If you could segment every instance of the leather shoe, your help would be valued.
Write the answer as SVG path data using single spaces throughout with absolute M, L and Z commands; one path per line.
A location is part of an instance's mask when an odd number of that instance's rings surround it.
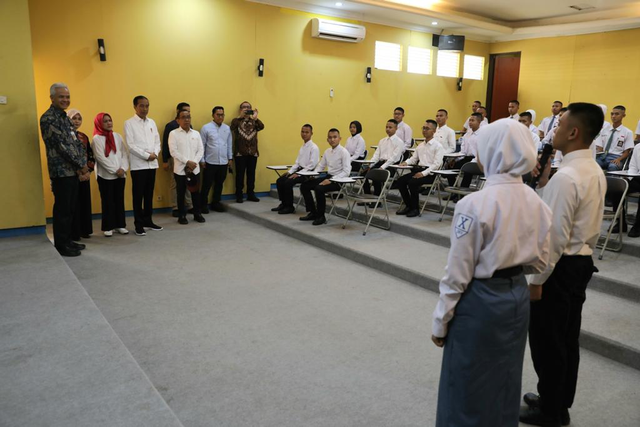
M 419 210 L 415 209 L 414 209 L 410 211 L 405 215 L 410 218 L 412 217 L 416 217 L 420 215 L 420 214 Z
M 324 215 L 320 215 L 322 216 L 318 216 L 313 222 L 312 225 L 317 226 L 317 225 L 321 225 L 326 223 L 326 218 Z
M 312 221 L 316 219 L 316 215 L 315 214 L 310 212 L 306 216 L 302 217 L 299 218 L 300 221 Z
M 260 202 L 260 199 L 255 196 L 255 194 L 250 194 L 247 196 L 247 200 L 253 202 Z
M 277 212 L 284 208 L 284 205 L 282 204 L 280 204 L 276 207 L 271 209 L 272 212 Z
M 68 248 L 74 250 L 84 250 L 86 247 L 86 245 L 78 243 L 72 241 L 68 244 Z
M 178 223 L 184 225 L 185 225 L 189 223 L 186 217 L 185 216 L 181 216 L 180 218 L 179 216 Z
M 535 394 L 536 393 L 528 392 L 530 393 L 526 393 L 523 397 L 523 401 L 530 407 L 539 407 L 540 405 L 540 400 L 539 395 Z
M 636 220 L 637 226 L 635 223 L 634 225 L 631 229 L 628 234 L 629 237 L 635 238 L 640 237 L 640 224 L 638 221 L 640 220 Z
M 407 215 L 410 211 L 409 207 L 406 207 L 402 209 L 397 211 L 396 214 L 397 215 Z
M 204 223 L 206 221 L 204 217 L 200 214 L 194 214 L 194 220 L 199 223 Z
M 172 211 L 172 217 L 179 218 L 180 216 L 179 211 L 176 209 Z
M 217 203 L 213 203 L 211 207 L 215 212 L 224 212 L 226 211 L 226 207 L 221 203 L 219 202 L 215 202 Z
M 239 203 L 243 203 L 244 201 L 243 197 L 241 196 L 237 196 L 236 198 L 236 202 Z
M 561 427 L 561 423 L 559 419 L 557 419 L 547 416 L 543 413 L 539 407 L 529 407 L 521 409 L 519 417 L 519 421 L 523 423 L 537 426 L 546 427 Z
M 614 226 L 612 230 L 612 234 L 619 234 L 620 232 L 620 221 L 618 221 Z M 626 232 L 627 230 L 627 225 L 626 221 L 623 221 L 622 224 L 622 232 Z
M 201 208 L 201 213 L 204 214 L 208 214 L 210 213 L 209 209 L 206 205 Z
M 63 256 L 68 257 L 76 257 L 81 255 L 81 251 L 68 247 L 66 248 L 57 248 L 58 252 Z
M 278 211 L 278 214 L 291 214 L 295 212 L 295 208 L 293 207 L 283 207 L 282 209 Z

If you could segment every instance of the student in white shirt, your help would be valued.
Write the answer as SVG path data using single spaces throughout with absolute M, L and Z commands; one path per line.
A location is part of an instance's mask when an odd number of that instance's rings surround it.
M 477 110 L 482 106 L 481 102 L 477 100 L 473 102 L 472 107 L 472 111 L 471 115 L 479 111 Z M 468 126 L 469 119 L 468 117 L 463 126 L 462 133 L 465 134 L 469 129 L 469 124 Z
M 397 123 L 395 119 L 390 119 L 386 124 L 385 130 L 388 136 L 380 141 L 377 148 L 372 158 L 372 163 L 369 168 L 362 171 L 362 175 L 366 175 L 369 170 L 379 168 L 385 170 L 391 165 L 397 164 L 402 160 L 402 156 L 406 148 L 402 140 L 395 135 L 397 128 Z M 369 180 L 365 180 L 363 186 L 363 191 L 367 194 L 371 193 Z M 374 182 L 374 194 L 379 195 L 381 191 L 381 184 Z M 392 177 L 395 173 L 395 169 L 389 170 Z
M 306 216 L 300 218 L 301 221 L 313 221 L 313 225 L 321 225 L 326 223 L 325 213 L 326 207 L 326 193 L 340 190 L 339 184 L 330 181 L 330 178 L 344 178 L 348 177 L 351 171 L 351 164 L 349 152 L 345 148 L 340 145 L 341 138 L 338 130 L 333 128 L 328 131 L 327 143 L 331 146 L 325 151 L 321 160 L 315 168 L 315 171 L 321 173 L 326 167 L 327 171 L 325 176 L 305 181 L 301 186 L 301 192 L 309 212 Z M 316 197 L 315 203 L 311 193 L 312 189 Z
M 626 115 L 626 107 L 619 105 L 613 108 L 611 115 L 612 127 L 607 131 L 600 133 L 600 139 L 596 141 L 596 148 L 597 156 L 596 160 L 603 170 L 613 171 L 617 171 L 622 169 L 627 158 L 631 153 L 634 147 L 633 134 L 631 130 L 622 125 L 622 121 Z
M 450 236 L 451 244 L 445 274 L 440 283 L 440 296 L 433 315 L 432 341 L 444 350 L 438 397 L 436 426 L 474 427 L 479 426 L 518 427 L 523 361 L 527 337 L 530 303 L 525 274 L 542 272 L 546 268 L 549 251 L 551 211 L 531 188 L 523 183 L 522 176 L 535 168 L 537 156 L 529 131 L 513 120 L 501 119 L 483 128 L 479 133 L 478 150 L 478 163 L 483 169 L 487 180 L 484 188 L 463 198 L 456 206 Z
M 209 192 L 213 185 L 213 193 L 211 209 L 217 212 L 223 212 L 227 210 L 221 201 L 223 186 L 233 161 L 232 148 L 232 135 L 230 127 L 224 123 L 225 115 L 225 109 L 221 106 L 215 106 L 212 110 L 212 121 L 204 125 L 201 130 L 200 135 L 203 142 L 204 155 L 200 165 L 203 170 L 203 181 L 200 193 L 201 197 L 201 213 L 205 214 L 209 214 L 208 200 Z
M 288 172 L 279 177 L 276 182 L 279 199 L 281 203 L 278 207 L 271 209 L 279 214 L 290 214 L 296 212 L 293 204 L 294 198 L 293 189 L 296 184 L 302 184 L 308 178 L 295 172 L 304 171 L 313 171 L 318 163 L 319 159 L 319 147 L 311 140 L 313 133 L 313 128 L 309 123 L 302 126 L 300 134 L 303 142 L 295 162 Z
M 358 172 L 362 165 L 359 163 L 353 161 L 357 160 L 364 160 L 365 156 L 366 146 L 365 141 L 361 135 L 362 131 L 362 124 L 358 121 L 351 121 L 349 128 L 351 136 L 347 140 L 345 147 L 351 156 L 352 166 L 352 172 Z
M 541 147 L 544 147 L 545 144 L 549 144 L 553 145 L 553 141 L 557 127 L 556 125 L 549 131 L 541 142 Z M 562 152 L 554 147 L 553 158 L 553 164 L 558 165 L 562 162 Z M 558 123 L 562 116 L 566 113 L 567 109 L 568 108 L 564 107 L 559 110 L 558 115 Z
M 509 118 L 517 121 L 519 116 L 518 112 L 520 104 L 518 100 L 513 100 L 509 102 L 508 107 Z
M 423 126 L 422 133 L 426 141 L 419 144 L 412 156 L 400 165 L 414 166 L 411 170 L 395 181 L 403 199 L 405 207 L 395 213 L 398 215 L 405 215 L 408 217 L 417 217 L 419 214 L 419 200 L 420 190 L 423 185 L 433 183 L 435 176 L 432 171 L 441 169 L 443 161 L 444 150 L 438 141 L 433 138 L 438 124 L 433 120 L 427 120 Z
M 531 129 L 532 123 L 532 114 L 528 111 L 527 111 L 519 115 L 518 121 L 529 129 L 532 135 L 534 147 L 538 152 L 542 148 L 542 144 L 540 139 L 538 135 L 537 129 Z
M 475 113 L 470 117 L 469 124 L 469 130 L 462 139 L 461 148 L 459 153 L 461 157 L 450 159 L 448 163 L 448 169 L 460 169 L 465 164 L 475 160 L 477 156 L 477 148 L 478 134 L 482 117 L 480 113 Z M 461 185 L 463 187 L 469 187 L 473 178 L 473 176 L 467 174 L 463 178 Z M 446 176 L 450 186 L 453 186 L 457 177 L 455 176 Z M 457 200 L 459 199 L 455 195 L 453 199 Z
M 551 110 L 552 115 L 543 119 L 540 124 L 538 128 L 538 135 L 541 140 L 553 129 L 557 127 L 559 119 L 558 115 L 560 111 L 563 107 L 563 103 L 560 101 L 554 101 L 552 105 Z
M 155 122 L 148 117 L 149 107 L 149 101 L 145 96 L 139 95 L 134 98 L 133 103 L 135 111 L 135 115 L 124 123 L 125 140 L 129 149 L 132 185 L 132 196 L 133 202 L 135 234 L 141 236 L 146 235 L 145 229 L 159 231 L 164 229 L 152 222 L 153 200 L 156 172 L 158 168 L 158 158 L 161 148 L 160 136 Z
M 568 409 L 572 406 L 576 390 L 579 360 L 579 340 L 582 308 L 586 297 L 586 289 L 594 270 L 592 254 L 600 234 L 606 189 L 605 176 L 592 157 L 589 148 L 595 136 L 601 128 L 604 117 L 600 108 L 594 104 L 582 103 L 572 103 L 565 114 L 561 117 L 553 141 L 554 146 L 564 154 L 563 162 L 553 177 L 547 182 L 550 170 L 548 163 L 539 183 L 542 199 L 553 211 L 549 263 L 543 271 L 528 278 L 532 303 L 529 331 L 529 340 L 533 364 L 539 379 L 537 386 L 539 397 L 534 394 L 525 394 L 525 402 L 531 407 L 520 415 L 520 421 L 527 424 L 551 426 L 569 425 L 570 419 Z
M 396 134 L 397 137 L 401 139 L 404 143 L 406 148 L 410 148 L 413 144 L 413 135 L 411 127 L 403 121 L 405 114 L 405 110 L 401 107 L 397 107 L 394 111 L 393 115 L 395 120 L 398 124 Z
M 199 164 L 203 157 L 204 152 L 202 140 L 199 132 L 191 128 L 191 115 L 189 111 L 184 110 L 179 112 L 177 120 L 179 127 L 170 132 L 168 142 L 170 153 L 174 161 L 174 168 L 173 172 L 176 183 L 177 198 L 179 215 L 178 223 L 183 224 L 189 224 L 186 217 L 185 198 L 184 198 L 187 188 L 191 194 L 193 206 L 193 215 L 196 222 L 203 223 L 205 220 L 201 213 L 200 206 L 201 198 L 198 190 L 200 179 L 200 168 Z
M 438 124 L 438 128 L 434 136 L 434 137 L 443 147 L 445 151 L 445 154 L 452 153 L 456 151 L 456 140 L 455 131 L 447 126 L 448 114 L 447 110 L 443 109 L 439 109 L 436 114 L 435 120 Z
M 120 234 L 128 234 L 126 227 L 124 197 L 126 178 L 126 172 L 129 168 L 129 158 L 121 135 L 113 131 L 113 123 L 111 115 L 107 113 L 99 113 L 94 120 L 94 133 L 92 147 L 96 161 L 96 168 L 97 180 L 101 196 L 102 216 L 102 224 L 101 229 L 106 237 L 112 237 L 114 228 Z
M 640 173 L 640 152 L 639 145 L 636 145 L 633 151 L 629 165 L 628 171 L 631 173 L 636 174 Z M 614 226 L 612 232 L 615 233 L 623 232 L 627 230 L 626 215 L 626 208 L 623 204 L 623 208 L 621 216 L 622 230 L 620 226 L 620 222 Z M 629 231 L 628 236 L 634 238 L 640 237 L 640 217 L 638 216 L 640 212 L 636 212 L 635 221 L 632 228 Z M 629 182 L 629 186 L 628 193 L 640 192 L 640 177 L 634 177 Z M 619 204 L 621 198 L 612 198 L 611 201 L 615 209 Z
M 477 112 L 481 114 L 483 118 L 482 123 L 481 121 L 480 127 L 487 125 L 489 122 L 487 118 L 487 112 L 486 107 L 482 106 L 478 108 Z

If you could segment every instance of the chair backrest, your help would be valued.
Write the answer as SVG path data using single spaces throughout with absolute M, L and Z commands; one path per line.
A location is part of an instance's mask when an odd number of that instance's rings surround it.
M 629 184 L 625 179 L 609 176 L 606 177 L 607 186 L 606 197 L 609 198 L 613 197 L 614 198 L 618 198 L 623 197 L 626 193 L 628 189 Z
M 365 178 L 372 181 L 377 182 L 383 183 L 387 181 L 389 179 L 390 173 L 388 170 L 380 169 L 376 168 L 378 169 L 372 169 L 368 171 Z
M 368 154 L 368 150 L 366 149 L 365 148 L 363 155 L 361 156 L 361 160 L 362 160 L 366 159 Z
M 465 175 L 469 175 L 474 176 L 479 175 L 483 175 L 483 173 L 479 166 L 480 165 L 476 162 L 469 162 L 465 164 L 464 164 L 461 169 L 461 173 Z

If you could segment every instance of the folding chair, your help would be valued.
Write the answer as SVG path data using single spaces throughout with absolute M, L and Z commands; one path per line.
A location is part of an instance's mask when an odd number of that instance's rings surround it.
M 351 176 L 357 176 L 360 174 L 360 170 L 362 169 L 363 164 L 360 164 L 360 169 L 355 171 L 352 169 L 350 173 Z M 362 160 L 366 159 L 368 154 L 368 150 L 366 148 L 361 159 L 356 159 L 358 160 Z
M 621 217 L 627 194 L 629 185 L 625 179 L 606 176 L 607 186 L 606 197 L 611 200 L 620 197 L 620 201 L 617 207 L 613 206 L 613 210 L 608 210 L 605 208 L 603 215 L 603 220 L 611 220 L 606 236 L 600 236 L 596 246 L 602 249 L 597 259 L 602 260 L 604 253 L 607 249 L 611 251 L 618 252 L 622 250 L 623 241 L 622 222 L 620 224 L 617 242 L 613 242 L 616 244 L 609 247 L 609 240 L 616 222 L 622 219 Z
M 477 184 L 476 188 L 468 187 L 462 187 L 461 185 L 464 177 L 470 175 L 473 177 L 482 176 L 483 174 L 477 162 L 470 162 L 463 165 L 455 181 L 453 186 L 448 186 L 443 189 L 451 195 L 456 195 L 463 197 L 477 191 L 482 188 L 482 183 Z M 442 221 L 447 208 L 450 202 L 451 197 L 449 197 L 441 213 L 440 221 Z
M 342 228 L 344 229 L 351 218 L 354 206 L 359 202 L 364 202 L 365 212 L 369 217 L 363 235 L 367 235 L 366 234 L 377 209 L 380 204 L 384 204 L 385 214 L 386 226 L 373 225 L 380 228 L 388 230 L 391 226 L 389 214 L 386 199 L 386 194 L 389 188 L 390 174 L 389 170 L 378 169 L 370 170 L 364 178 L 381 184 L 381 190 L 380 195 L 376 196 L 362 193 L 362 185 L 357 193 L 347 191 L 346 195 L 349 206 L 349 211 Z M 375 203 L 370 215 L 369 215 L 367 203 Z

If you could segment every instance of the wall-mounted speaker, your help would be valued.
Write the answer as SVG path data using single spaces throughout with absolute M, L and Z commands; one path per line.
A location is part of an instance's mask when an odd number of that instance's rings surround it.
M 104 39 L 97 39 L 98 43 L 98 50 L 100 58 L 100 61 L 105 62 L 106 60 L 106 52 L 105 48 Z
M 457 81 L 457 82 L 456 86 L 458 91 L 462 91 L 463 82 L 463 78 L 459 78 Z
M 372 69 L 371 67 L 367 67 L 366 73 L 365 78 L 366 76 L 366 81 L 367 83 L 371 83 L 372 75 Z
M 262 58 L 259 59 L 258 71 L 258 75 L 259 77 L 263 77 L 264 75 L 264 59 Z

